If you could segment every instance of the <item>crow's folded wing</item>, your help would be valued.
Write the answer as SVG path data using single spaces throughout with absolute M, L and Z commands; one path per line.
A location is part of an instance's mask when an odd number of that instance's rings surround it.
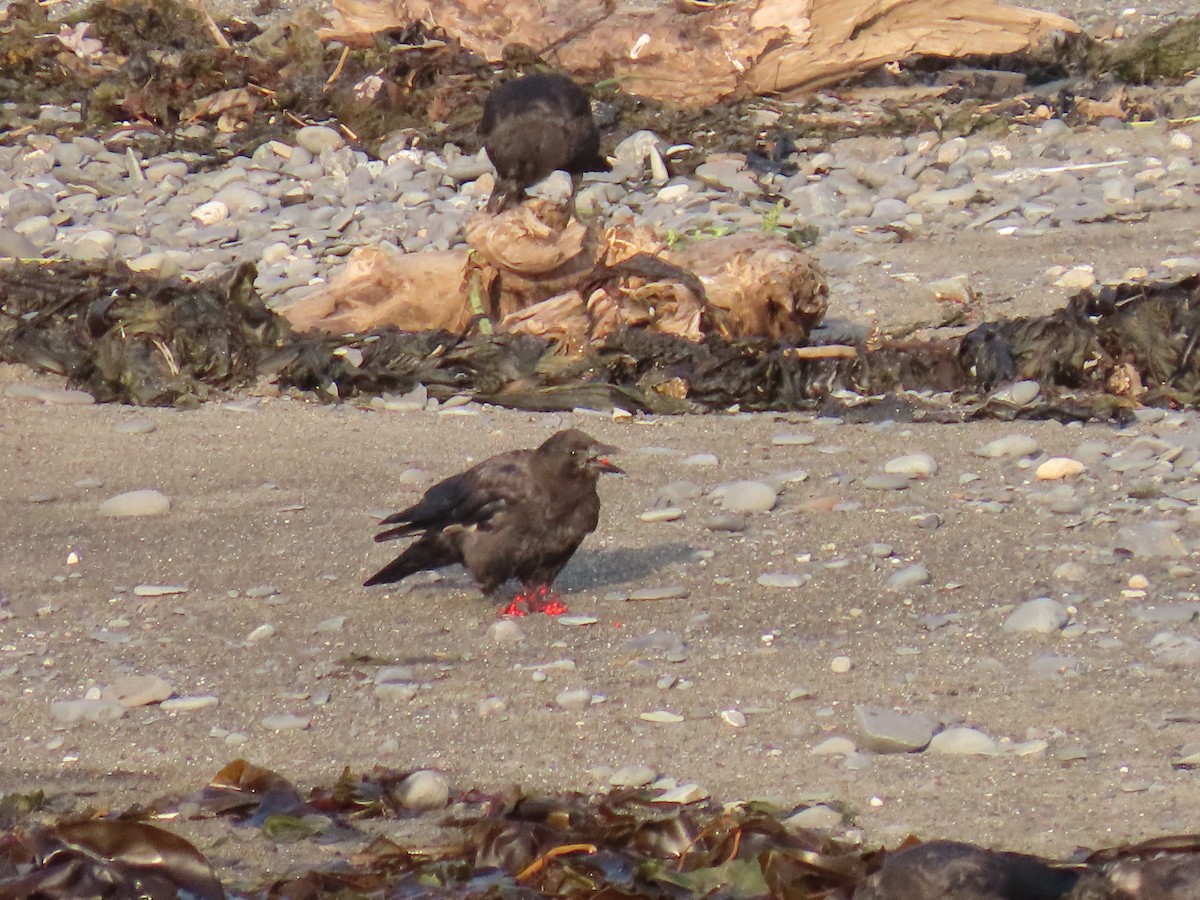
M 521 465 L 522 460 L 490 459 L 469 470 L 441 481 L 430 488 L 416 505 L 385 518 L 381 524 L 397 526 L 376 534 L 375 541 L 384 541 L 421 532 L 473 527 L 488 528 L 496 517 L 511 507 L 528 501 L 537 488 L 527 465 Z

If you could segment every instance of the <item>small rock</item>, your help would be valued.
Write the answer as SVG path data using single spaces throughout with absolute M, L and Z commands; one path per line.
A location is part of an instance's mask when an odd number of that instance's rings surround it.
M 783 820 L 782 824 L 788 829 L 808 829 L 831 830 L 840 827 L 844 822 L 843 814 L 828 806 L 817 804 L 792 815 Z
M 847 756 L 857 751 L 855 743 L 851 739 L 840 736 L 835 736 L 822 741 L 810 750 L 810 755 L 842 755 Z
M 936 474 L 938 470 L 938 464 L 932 455 L 925 453 L 916 453 L 893 458 L 887 461 L 883 467 L 886 474 L 903 475 L 915 478 L 925 478 Z
M 265 728 L 272 731 L 306 730 L 312 722 L 308 717 L 286 714 L 265 716 L 261 721 L 261 725 Z
M 924 585 L 930 583 L 930 574 L 926 566 L 922 564 L 915 564 L 899 570 L 891 575 L 885 582 L 885 589 L 892 592 L 901 592 L 913 587 Z
M 802 587 L 810 582 L 812 578 L 811 574 L 775 573 L 766 573 L 761 575 L 756 579 L 756 583 L 765 587 L 794 589 Z
M 877 753 L 903 753 L 919 751 L 925 748 L 933 737 L 937 722 L 921 714 L 905 714 L 879 707 L 857 706 L 855 710 L 855 718 L 862 736 L 862 747 Z
M 92 722 L 104 722 L 119 719 L 126 715 L 125 708 L 114 699 L 79 699 L 58 701 L 51 704 L 50 715 L 57 722 L 68 725 L 73 725 L 83 721 Z
M 1002 627 L 1005 632 L 1030 632 L 1046 634 L 1057 632 L 1069 622 L 1069 614 L 1063 605 L 1051 598 L 1043 597 L 1026 601 L 1018 606 L 1006 619 Z
M 145 675 L 117 677 L 102 693 L 102 698 L 114 700 L 126 709 L 166 701 L 174 692 L 173 687 L 166 681 L 158 677 Z
M 741 512 L 746 513 L 771 511 L 778 500 L 776 490 L 764 482 L 746 480 L 731 482 L 720 485 L 711 492 L 710 497 L 719 501 L 724 509 L 731 512 Z
M 643 787 L 654 781 L 656 777 L 656 772 L 648 767 L 637 765 L 631 765 L 620 768 L 609 777 L 609 784 L 614 787 L 623 788 L 632 788 Z
M 874 474 L 864 478 L 862 483 L 865 488 L 873 490 L 883 490 L 892 491 L 905 490 L 911 486 L 912 480 L 908 475 L 898 474 Z
M 555 697 L 555 701 L 561 708 L 577 711 L 587 708 L 591 704 L 592 698 L 591 692 L 585 689 L 573 689 L 559 692 Z
M 963 727 L 947 729 L 933 736 L 928 745 L 926 752 L 933 754 L 972 755 L 996 756 L 1000 753 L 999 746 L 991 737 L 975 729 Z
M 975 454 L 982 457 L 990 458 L 1023 457 L 1032 455 L 1038 452 L 1039 448 L 1038 442 L 1033 438 L 1022 435 L 1012 435 L 991 441 L 976 450 Z
M 1053 457 L 1040 464 L 1035 471 L 1035 476 L 1041 480 L 1060 480 L 1081 475 L 1087 467 L 1077 460 L 1066 457 Z
M 188 712 L 218 706 L 220 701 L 218 697 L 213 695 L 189 695 L 180 697 L 174 697 L 161 701 L 160 710 L 175 712 Z
M 685 720 L 683 716 L 664 710 L 656 710 L 639 714 L 639 718 L 644 721 L 663 724 L 675 724 L 683 722 Z
M 99 513 L 104 516 L 119 517 L 153 516 L 168 513 L 171 507 L 171 501 L 166 495 L 156 490 L 135 490 L 111 497 L 100 504 Z
M 416 770 L 402 781 L 396 790 L 396 797 L 405 809 L 428 811 L 445 808 L 449 802 L 450 789 L 448 781 L 442 773 L 434 770 Z

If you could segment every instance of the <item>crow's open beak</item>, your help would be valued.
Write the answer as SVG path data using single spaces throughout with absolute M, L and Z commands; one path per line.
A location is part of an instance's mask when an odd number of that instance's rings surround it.
M 625 474 L 624 470 L 610 462 L 607 456 L 620 452 L 618 448 L 612 445 L 602 444 L 596 444 L 591 447 L 590 455 L 587 462 L 588 466 L 602 473 Z

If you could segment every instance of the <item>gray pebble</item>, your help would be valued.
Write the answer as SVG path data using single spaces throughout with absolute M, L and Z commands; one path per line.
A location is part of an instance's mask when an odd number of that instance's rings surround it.
M 114 699 L 80 699 L 57 701 L 51 704 L 50 711 L 51 717 L 57 722 L 67 725 L 72 725 L 82 722 L 105 722 L 123 718 L 126 714 L 125 708 Z
M 1013 632 L 1031 632 L 1045 634 L 1057 632 L 1069 622 L 1069 615 L 1064 605 L 1051 598 L 1043 597 L 1026 601 L 1018 606 L 1007 618 L 1002 626 L 1004 631 Z
M 901 592 L 917 586 L 925 585 L 930 582 L 930 574 L 926 566 L 922 564 L 915 564 L 899 570 L 890 576 L 885 583 L 885 588 L 892 592 Z
M 883 473 L 868 476 L 862 480 L 863 487 L 873 490 L 881 490 L 892 491 L 905 490 L 911 486 L 912 480 L 908 475 Z
M 731 512 L 767 512 L 774 508 L 778 499 L 776 490 L 764 482 L 747 480 L 730 482 L 720 485 L 710 493 L 710 498 L 718 500 L 724 509 Z
M 936 474 L 939 466 L 933 456 L 927 453 L 915 453 L 893 458 L 887 461 L 884 466 L 884 472 L 888 474 L 901 475 L 917 478 L 925 478 Z
M 450 792 L 449 784 L 446 778 L 441 772 L 426 769 L 414 771 L 400 783 L 396 790 L 396 798 L 404 808 L 412 810 L 431 811 L 445 808 L 449 802 Z
M 904 714 L 894 710 L 877 707 L 855 706 L 855 720 L 861 736 L 861 745 L 866 749 L 876 753 L 904 753 L 922 750 L 928 745 L 934 734 L 937 724 L 933 719 L 921 714 Z
M 944 730 L 933 736 L 928 745 L 926 752 L 933 754 L 999 756 L 1000 748 L 996 741 L 984 733 L 972 728 L 958 727 Z
M 100 504 L 98 512 L 103 516 L 118 517 L 156 516 L 165 514 L 171 510 L 171 501 L 166 495 L 156 490 L 135 490 L 111 497 Z
M 304 730 L 310 727 L 311 721 L 308 717 L 286 714 L 265 716 L 260 722 L 263 727 L 271 731 L 283 731 Z

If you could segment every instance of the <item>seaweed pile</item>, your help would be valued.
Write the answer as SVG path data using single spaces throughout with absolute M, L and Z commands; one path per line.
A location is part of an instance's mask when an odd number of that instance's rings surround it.
M 263 882 L 247 871 L 226 875 L 239 896 L 279 898 L 352 897 L 428 898 L 497 897 L 524 898 L 780 898 L 786 900 L 905 900 L 949 896 L 991 900 L 1126 897 L 1106 890 L 1135 878 L 1193 891 L 1200 882 L 1200 838 L 1190 835 L 1166 837 L 1058 861 L 942 840 L 923 844 L 911 838 L 894 851 L 872 850 L 787 821 L 796 811 L 761 804 L 670 803 L 660 789 L 620 789 L 592 796 L 533 797 L 515 788 L 501 795 L 472 790 L 450 793 L 446 801 L 420 810 L 405 806 L 405 783 L 412 773 L 379 767 L 363 775 L 346 770 L 336 782 L 303 793 L 282 775 L 238 759 L 228 764 L 196 795 L 102 814 L 94 810 L 55 809 L 65 798 L 12 794 L 0 799 L 0 897 L 191 897 L 220 900 L 226 893 L 209 860 L 186 840 L 150 821 L 221 819 L 242 833 L 239 843 L 257 838 L 274 845 L 307 842 L 338 846 L 344 859 Z M 418 819 L 436 827 L 441 837 L 421 845 L 379 835 L 377 824 Z
M 311 393 L 322 399 L 350 399 L 405 392 L 423 384 L 440 401 L 456 395 L 525 410 L 611 409 L 667 414 L 727 410 L 821 410 L 861 420 L 880 417 L 932 421 L 961 421 L 973 418 L 1123 419 L 1139 406 L 1194 407 L 1200 400 L 1200 276 L 1156 284 L 1122 285 L 1079 294 L 1051 315 L 992 321 L 964 335 L 918 341 L 873 335 L 857 344 L 801 347 L 712 336 L 700 343 L 626 327 L 581 355 L 567 355 L 551 341 L 528 335 L 430 332 L 408 333 L 387 329 L 346 336 L 297 334 L 262 302 L 253 288 L 254 268 L 244 264 L 224 278 L 197 284 L 131 272 L 123 263 L 22 262 L 0 268 L 0 360 L 66 376 L 70 384 L 105 402 L 187 406 L 268 380 L 278 388 Z M 989 391 L 1015 379 L 1037 380 L 1042 387 L 1038 401 L 1018 406 Z

